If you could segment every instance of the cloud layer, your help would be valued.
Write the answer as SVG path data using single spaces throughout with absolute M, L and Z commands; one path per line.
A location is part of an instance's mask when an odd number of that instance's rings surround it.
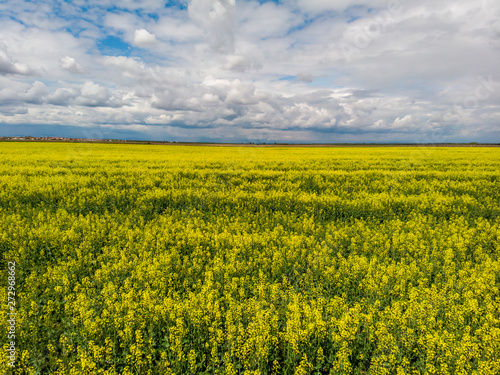
M 473 2 L 444 0 L 419 2 L 391 0 L 340 1 L 298 0 L 281 3 L 269 1 L 193 0 L 165 6 L 163 1 L 100 1 L 45 3 L 7 0 L 0 4 L 0 135 L 22 135 L 28 130 L 32 136 L 40 129 L 58 136 L 67 125 L 73 135 L 76 129 L 96 129 L 109 138 L 138 138 L 200 141 L 375 142 L 425 142 L 500 141 L 500 4 L 492 0 Z

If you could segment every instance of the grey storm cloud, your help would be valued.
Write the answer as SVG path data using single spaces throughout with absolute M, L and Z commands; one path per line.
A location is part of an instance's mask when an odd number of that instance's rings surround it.
M 15 61 L 12 57 L 8 55 L 7 47 L 4 43 L 0 43 L 0 75 L 14 74 L 23 75 L 28 75 L 31 73 L 31 69 L 27 64 Z

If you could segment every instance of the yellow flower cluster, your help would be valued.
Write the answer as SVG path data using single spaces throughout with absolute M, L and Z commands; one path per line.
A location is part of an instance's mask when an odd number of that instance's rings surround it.
M 7 366 L 7 331 L 1 330 L 0 374 L 225 374 L 236 375 L 293 374 L 500 374 L 500 152 L 499 148 L 249 148 L 21 143 L 1 143 L 0 148 L 0 252 L 4 261 L 16 261 L 17 310 L 16 331 L 17 366 L 13 370 Z M 7 299 L 6 272 L 2 272 L 0 298 Z

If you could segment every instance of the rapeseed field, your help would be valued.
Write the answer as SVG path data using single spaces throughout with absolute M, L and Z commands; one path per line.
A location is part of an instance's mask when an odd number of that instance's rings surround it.
M 0 143 L 0 296 L 7 314 L 9 262 L 15 263 L 15 367 L 9 366 L 9 330 L 1 330 L 0 374 L 225 374 L 231 375 L 298 374 L 500 374 L 500 148 L 419 148 L 406 147 L 326 148 L 272 148 L 35 143 Z

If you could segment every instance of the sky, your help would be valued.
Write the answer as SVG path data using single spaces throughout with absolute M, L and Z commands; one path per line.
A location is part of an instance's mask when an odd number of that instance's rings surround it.
M 292 143 L 381 142 L 500 142 L 500 2 L 496 0 L 465 1 L 461 0 L 291 0 L 287 1 L 209 0 L 169 1 L 147 0 L 108 0 L 38 1 L 0 0 L 0 136 L 45 136 L 207 142 L 288 142 Z

